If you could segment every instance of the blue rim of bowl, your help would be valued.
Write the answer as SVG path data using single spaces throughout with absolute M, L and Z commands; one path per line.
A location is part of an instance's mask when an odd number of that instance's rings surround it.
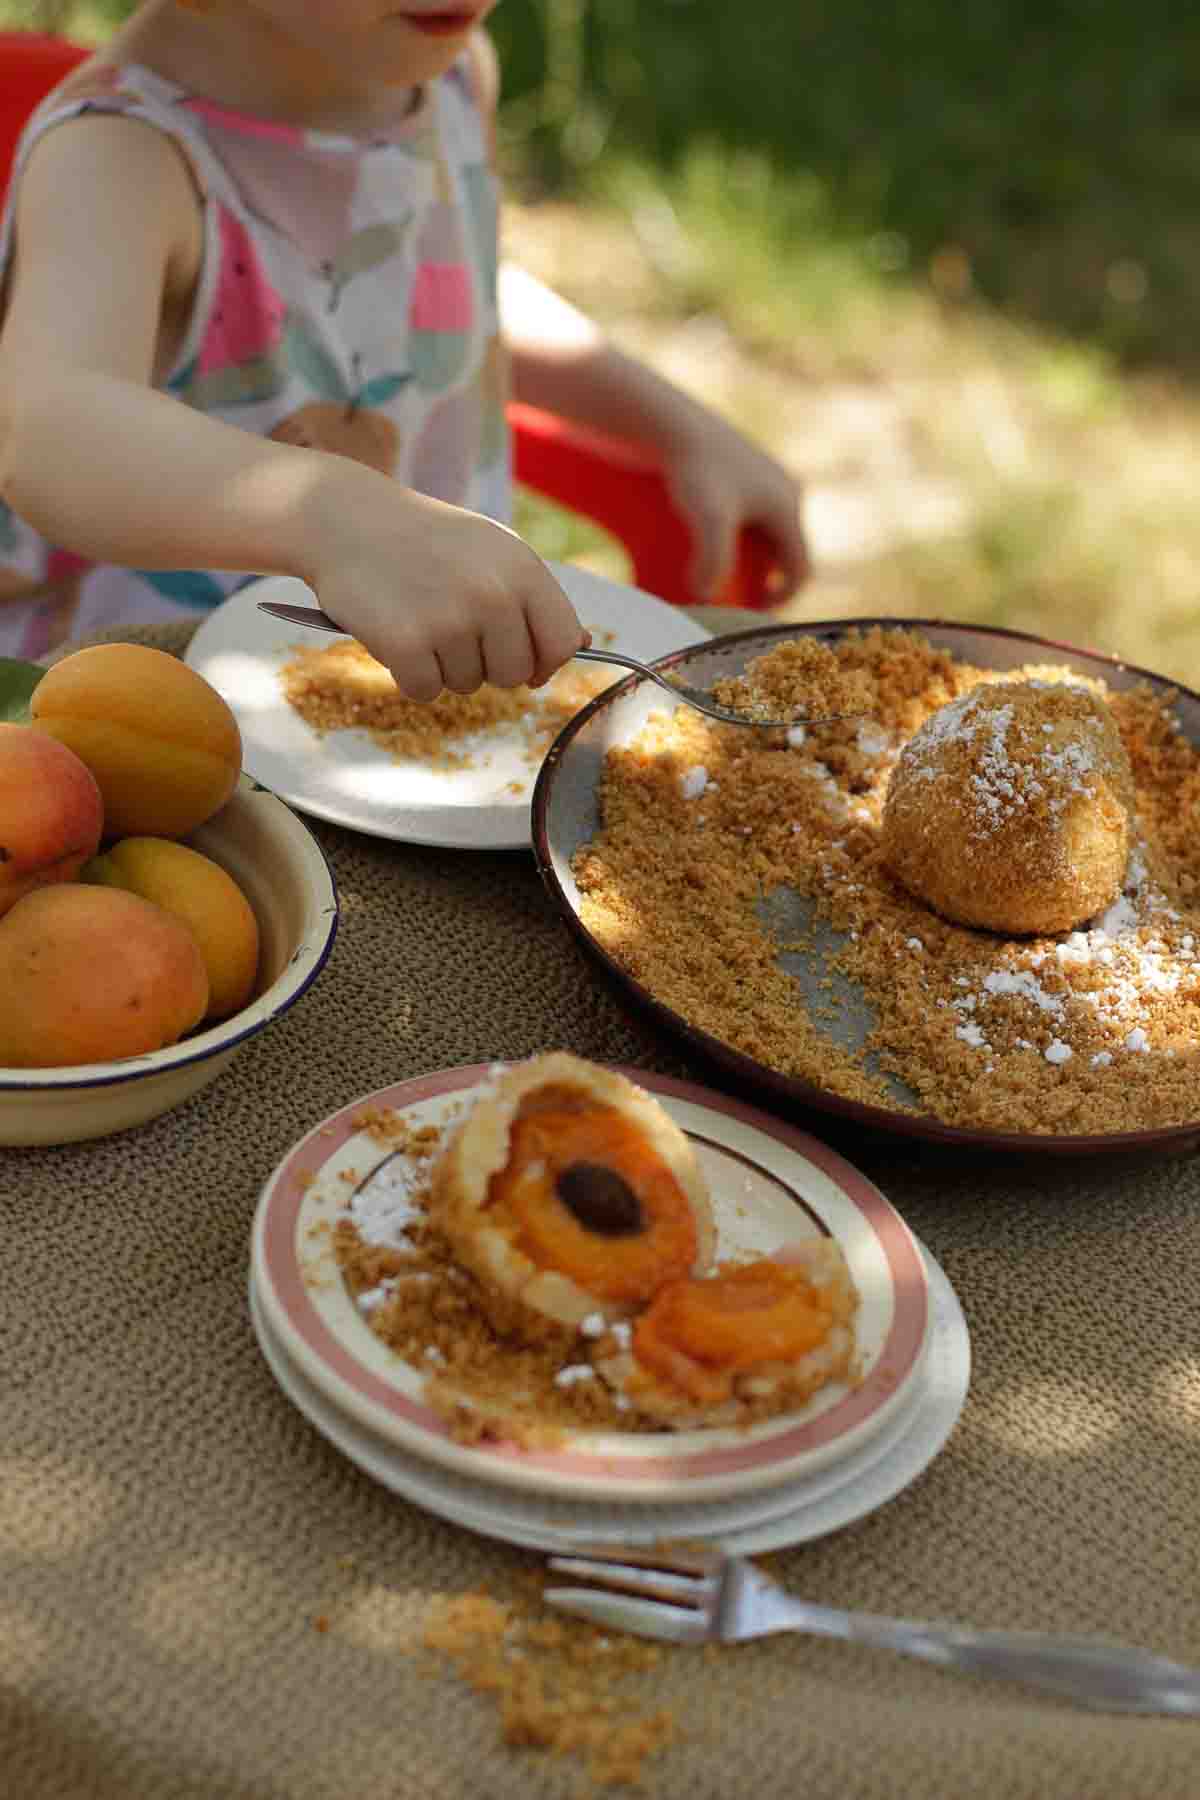
M 856 1101 L 775 1070 L 693 1025 L 647 990 L 593 937 L 575 911 L 553 867 L 546 819 L 558 769 L 570 744 L 594 716 L 642 684 L 644 677 L 632 674 L 594 699 L 562 727 L 538 772 L 531 801 L 531 837 L 535 862 L 549 895 L 571 931 L 633 1007 L 735 1081 L 739 1089 L 778 1112 L 785 1106 L 790 1118 L 797 1108 L 834 1115 L 882 1136 L 914 1139 L 966 1149 L 1063 1156 L 1189 1148 L 1200 1144 L 1200 1119 L 1182 1124 L 1100 1134 L 1004 1132 L 954 1126 L 930 1114 L 909 1113 Z M 1110 653 L 1018 630 L 941 617 L 856 616 L 839 619 L 768 624 L 716 637 L 656 659 L 647 666 L 666 673 L 724 645 L 811 636 L 838 639 L 851 630 L 960 631 L 1088 661 L 1099 675 L 1105 668 L 1187 698 L 1200 710 L 1200 694 L 1183 684 Z
M 254 780 L 249 791 L 265 794 L 288 813 L 290 820 L 302 831 L 319 854 L 329 886 L 329 899 L 320 909 L 319 917 L 325 924 L 324 936 L 303 979 L 275 1005 L 231 1035 L 222 1035 L 221 1023 L 161 1051 L 131 1057 L 114 1064 L 82 1064 L 37 1070 L 35 1079 L 14 1076 L 0 1069 L 0 1094 L 43 1093 L 118 1085 L 166 1073 L 233 1051 L 286 1012 L 305 995 L 328 960 L 338 933 L 340 909 L 336 880 L 324 848 L 284 800 Z M 267 991 L 249 1005 L 259 1007 L 274 987 L 284 980 L 302 951 L 298 948 Z M 105 1073 L 90 1074 L 88 1070 L 103 1068 Z

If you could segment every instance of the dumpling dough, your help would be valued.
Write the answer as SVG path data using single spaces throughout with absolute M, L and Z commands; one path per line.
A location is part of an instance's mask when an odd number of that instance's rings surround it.
M 687 1137 L 652 1096 L 619 1073 L 556 1051 L 504 1069 L 479 1097 L 449 1140 L 431 1176 L 430 1215 L 458 1259 L 479 1281 L 483 1305 L 497 1331 L 532 1340 L 565 1330 L 575 1332 L 586 1318 L 609 1324 L 630 1317 L 667 1281 L 705 1272 L 711 1265 L 716 1237 L 707 1189 Z
M 1109 709 L 1088 689 L 1071 685 L 1026 681 L 982 684 L 936 711 L 904 746 L 893 772 L 881 822 L 884 865 L 913 894 L 951 921 L 1012 936 L 1062 933 L 1107 909 L 1122 889 L 1129 857 L 1134 796 L 1130 764 Z

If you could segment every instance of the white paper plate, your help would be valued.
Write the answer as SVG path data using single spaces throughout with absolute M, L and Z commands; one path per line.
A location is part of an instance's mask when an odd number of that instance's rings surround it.
M 918 1378 L 928 1338 L 929 1314 L 925 1266 L 908 1227 L 877 1189 L 846 1161 L 813 1139 L 743 1104 L 689 1083 L 625 1069 L 658 1098 L 693 1141 L 713 1198 L 720 1255 L 769 1253 L 803 1236 L 831 1233 L 842 1248 L 861 1298 L 855 1333 L 863 1379 L 853 1388 L 833 1383 L 798 1410 L 749 1428 L 640 1433 L 578 1431 L 557 1450 L 526 1450 L 505 1442 L 461 1445 L 422 1399 L 423 1371 L 404 1362 L 374 1334 L 351 1299 L 336 1263 L 330 1229 L 354 1188 L 376 1174 L 395 1157 L 353 1124 L 365 1105 L 389 1107 L 414 1124 L 442 1124 L 489 1073 L 483 1065 L 444 1071 L 356 1100 L 317 1126 L 279 1163 L 260 1196 L 252 1239 L 251 1266 L 271 1330 L 291 1360 L 339 1411 L 398 1448 L 478 1481 L 571 1498 L 656 1505 L 727 1498 L 797 1480 L 858 1450 L 900 1411 Z
M 243 766 L 252 777 L 303 812 L 370 835 L 437 846 L 497 849 L 529 847 L 530 805 L 536 770 L 525 757 L 521 739 L 512 727 L 472 751 L 471 769 L 437 769 L 417 761 L 398 761 L 375 746 L 364 732 L 340 731 L 318 737 L 285 700 L 279 676 L 296 643 L 314 646 L 323 639 L 262 612 L 257 603 L 264 599 L 311 606 L 317 603 L 311 588 L 291 577 L 267 577 L 240 590 L 205 619 L 189 643 L 185 660 L 224 696 L 237 718 L 243 741 Z M 707 639 L 711 634 L 686 611 L 575 566 L 550 562 L 549 566 L 597 642 L 647 661 Z M 613 684 L 625 678 L 623 671 L 613 668 Z
M 939 1454 L 960 1416 L 970 1383 L 970 1344 L 964 1315 L 946 1275 L 925 1249 L 931 1308 L 929 1348 L 913 1393 L 890 1423 L 856 1452 L 802 1480 L 728 1501 L 643 1507 L 631 1503 L 613 1506 L 496 1489 L 405 1453 L 371 1433 L 331 1403 L 293 1363 L 268 1326 L 253 1278 L 250 1285 L 250 1313 L 262 1353 L 283 1393 L 326 1440 L 380 1484 L 434 1514 L 479 1533 L 532 1549 L 563 1548 L 581 1539 L 635 1545 L 669 1537 L 718 1542 L 735 1553 L 754 1554 L 810 1541 L 865 1517 L 909 1486 Z

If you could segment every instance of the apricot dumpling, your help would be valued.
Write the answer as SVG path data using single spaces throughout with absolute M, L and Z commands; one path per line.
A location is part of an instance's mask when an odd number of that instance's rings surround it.
M 916 897 L 950 921 L 1011 936 L 1053 934 L 1073 929 L 1106 909 L 1121 892 L 1130 852 L 1134 793 L 1130 764 L 1111 712 L 1099 697 L 1081 686 L 1032 681 L 983 683 L 933 713 L 903 748 L 893 772 L 882 817 L 882 857 L 889 872 Z
M 559 1051 L 502 1069 L 450 1136 L 431 1178 L 429 1213 L 459 1262 L 476 1277 L 489 1318 L 501 1333 L 535 1339 L 565 1330 L 574 1333 L 587 1319 L 608 1324 L 631 1317 L 667 1282 L 706 1272 L 713 1257 L 714 1225 L 705 1183 L 686 1136 L 653 1097 L 620 1074 Z
M 831 1238 L 799 1241 L 780 1256 L 720 1265 L 705 1277 L 680 1279 L 663 1286 L 614 1350 L 599 1346 L 594 1360 L 599 1373 L 641 1413 L 676 1428 L 741 1422 L 759 1412 L 800 1405 L 832 1381 L 852 1378 L 855 1349 L 854 1319 L 859 1299 L 841 1250 Z

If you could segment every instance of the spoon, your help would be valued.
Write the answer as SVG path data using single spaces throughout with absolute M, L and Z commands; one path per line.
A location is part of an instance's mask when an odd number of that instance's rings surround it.
M 858 714 L 839 714 L 779 719 L 764 719 L 737 712 L 716 702 L 709 691 L 694 687 L 668 676 L 624 653 L 608 649 L 582 648 L 574 653 L 574 659 L 620 665 L 655 683 L 671 695 L 710 717 L 724 723 L 768 729 L 816 725 L 862 716 Z M 350 635 L 321 609 L 265 600 L 256 602 L 260 610 L 293 624 L 346 636 Z

